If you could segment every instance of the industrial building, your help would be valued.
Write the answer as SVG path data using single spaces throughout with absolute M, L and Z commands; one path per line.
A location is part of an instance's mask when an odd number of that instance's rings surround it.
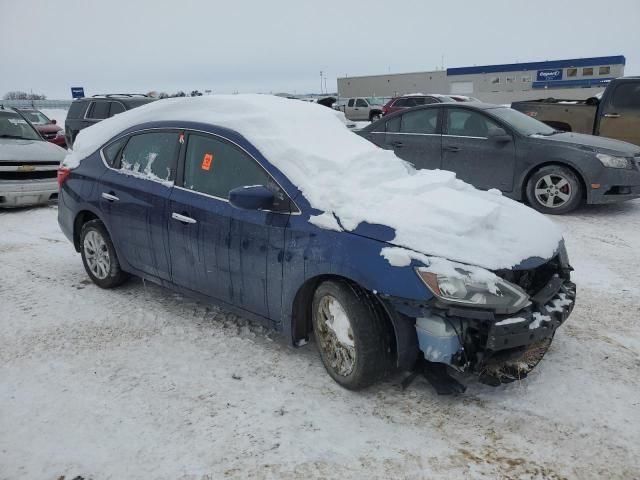
M 572 100 L 585 99 L 602 91 L 610 80 L 624 75 L 625 56 L 611 56 L 534 62 L 452 68 L 434 71 L 338 78 L 338 94 L 340 98 L 358 97 L 392 97 L 410 93 L 453 94 L 472 96 L 489 103 L 506 104 L 514 101 L 553 97 Z

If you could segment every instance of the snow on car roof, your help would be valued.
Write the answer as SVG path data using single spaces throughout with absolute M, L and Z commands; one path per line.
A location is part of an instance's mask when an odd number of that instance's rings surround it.
M 531 257 L 551 258 L 561 239 L 560 229 L 544 216 L 521 204 L 504 197 L 497 191 L 480 191 L 456 178 L 454 173 L 441 170 L 417 170 L 390 151 L 381 149 L 347 129 L 335 111 L 317 104 L 289 100 L 269 95 L 216 95 L 210 96 L 164 99 L 124 112 L 81 131 L 64 163 L 72 169 L 121 131 L 142 123 L 154 121 L 190 121 L 213 124 L 236 131 L 250 142 L 297 186 L 311 205 L 325 213 L 311 218 L 311 222 L 323 228 L 354 230 L 362 222 L 386 225 L 395 229 L 394 245 L 418 252 L 493 269 L 512 267 Z

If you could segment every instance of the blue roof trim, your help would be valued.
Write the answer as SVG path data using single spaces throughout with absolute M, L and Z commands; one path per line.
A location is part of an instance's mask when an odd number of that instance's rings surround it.
M 447 75 L 463 75 L 489 73 L 494 73 L 537 70 L 544 69 L 554 69 L 574 67 L 583 67 L 605 65 L 626 65 L 626 58 L 622 55 L 617 56 L 597 57 L 537 62 L 508 64 L 467 67 L 451 68 L 447 68 Z
M 579 87 L 600 86 L 604 86 L 614 78 L 608 77 L 606 78 L 597 78 L 573 80 L 538 81 L 534 81 L 532 84 L 532 88 L 560 88 Z

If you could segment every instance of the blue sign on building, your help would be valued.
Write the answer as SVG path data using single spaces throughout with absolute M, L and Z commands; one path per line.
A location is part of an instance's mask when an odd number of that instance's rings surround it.
M 85 96 L 83 87 L 71 87 L 71 90 L 72 98 L 76 99 L 78 98 L 82 98 Z
M 538 70 L 536 79 L 540 82 L 541 81 L 553 81 L 562 80 L 563 76 L 563 70 L 560 68 L 556 69 L 552 69 Z

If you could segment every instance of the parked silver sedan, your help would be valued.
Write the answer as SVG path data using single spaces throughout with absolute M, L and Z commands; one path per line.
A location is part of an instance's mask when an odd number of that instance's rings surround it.
M 19 113 L 13 110 L 0 108 L 0 207 L 15 207 L 42 204 L 57 198 L 58 191 L 57 178 L 57 168 L 66 155 L 66 150 L 44 140 L 31 124 Z

